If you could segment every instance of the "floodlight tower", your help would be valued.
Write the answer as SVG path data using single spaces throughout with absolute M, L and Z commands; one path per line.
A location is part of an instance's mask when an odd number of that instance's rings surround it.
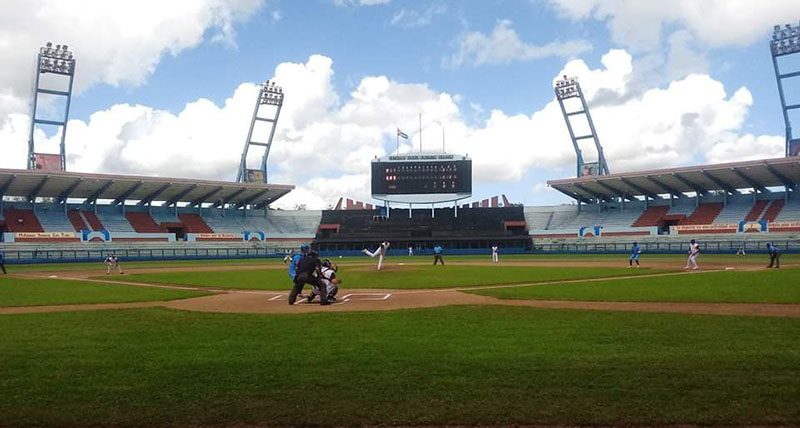
M 778 25 L 774 26 L 774 31 L 770 45 L 774 69 L 776 77 L 785 125 L 786 141 L 785 156 L 795 156 L 800 155 L 800 138 L 794 138 L 789 115 L 789 110 L 800 109 L 800 103 L 792 104 L 787 104 L 782 80 L 796 77 L 800 77 L 800 67 L 794 71 L 781 74 L 779 69 L 778 60 L 779 57 L 800 53 L 800 26 L 795 26 L 788 24 L 782 28 Z
M 28 162 L 27 163 L 28 169 L 52 169 L 54 166 L 50 160 L 56 156 L 60 158 L 58 162 L 60 170 L 66 170 L 65 141 L 73 84 L 76 63 L 72 53 L 66 45 L 56 45 L 54 48 L 52 42 L 47 42 L 45 46 L 40 48 L 37 58 L 37 68 L 35 78 L 35 91 L 33 95 L 33 104 L 29 138 Z M 59 155 L 38 153 L 35 152 L 35 146 L 34 135 L 37 124 L 61 127 L 60 151 Z M 62 120 L 39 119 L 38 115 L 38 99 L 40 94 L 56 96 L 65 98 L 65 106 Z M 40 76 L 48 73 L 63 76 L 68 80 L 66 91 L 41 87 Z
M 610 173 L 604 154 L 603 150 L 598 137 L 586 102 L 579 83 L 575 77 L 568 78 L 566 75 L 561 80 L 557 80 L 555 86 L 554 90 L 567 126 L 577 157 L 577 176 L 580 177 L 586 175 L 605 175 Z M 581 149 L 580 150 L 579 141 L 585 139 L 593 139 L 598 155 L 598 160 L 596 163 L 592 162 L 584 162 Z M 579 115 L 583 115 L 588 124 L 590 133 L 589 134 L 576 137 L 572 126 L 571 117 Z M 571 98 L 576 98 L 580 100 L 582 107 L 578 110 L 568 112 L 564 101 Z
M 284 99 L 284 94 L 282 88 L 269 80 L 262 84 L 257 98 L 246 141 L 243 151 L 237 176 L 237 182 L 268 182 L 267 169 L 267 162 L 278 120 Z M 250 145 L 265 147 L 260 169 L 247 169 L 247 157 Z M 253 136 L 255 125 L 257 121 L 270 123 L 271 127 L 267 142 L 254 141 Z M 264 117 L 258 114 L 261 110 L 273 112 L 272 117 Z M 268 106 L 275 107 L 274 109 L 262 106 Z

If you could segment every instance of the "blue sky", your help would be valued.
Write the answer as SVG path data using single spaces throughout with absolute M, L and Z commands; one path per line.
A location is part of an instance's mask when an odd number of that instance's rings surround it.
M 20 65 L 0 73 L 0 154 L 0 167 L 24 167 L 24 122 L 27 112 L 30 57 L 45 40 L 70 42 L 78 59 L 79 80 L 68 133 L 68 169 L 233 179 L 256 83 L 274 77 L 287 88 L 287 117 L 279 123 L 271 165 L 274 180 L 299 185 L 285 203 L 323 207 L 342 195 L 366 200 L 368 159 L 393 149 L 394 127 L 416 135 L 415 116 L 424 111 L 425 141 L 439 148 L 440 126 L 433 121 L 445 123 L 450 148 L 471 152 L 476 162 L 475 198 L 502 194 L 527 205 L 566 203 L 570 200 L 544 186 L 545 180 L 573 175 L 574 153 L 553 99 L 552 80 L 566 69 L 584 84 L 612 172 L 780 155 L 784 129 L 768 46 L 772 23 L 796 22 L 800 12 L 797 2 L 776 1 L 762 7 L 739 1 L 673 2 L 663 5 L 602 0 L 452 1 L 311 0 L 307 1 L 199 0 L 188 12 L 175 6 L 120 12 L 90 0 L 75 2 L 69 13 L 75 16 L 71 26 L 47 25 L 51 9 L 65 7 L 63 3 L 40 0 L 32 2 L 34 14 L 44 30 L 18 24 L 22 12 L 15 1 L 5 1 L 12 13 L 0 20 L 0 41 L 5 34 L 12 44 L 0 46 Z M 152 161 L 153 146 L 167 151 L 170 161 Z M 188 150 L 199 151 L 186 159 L 179 155 Z

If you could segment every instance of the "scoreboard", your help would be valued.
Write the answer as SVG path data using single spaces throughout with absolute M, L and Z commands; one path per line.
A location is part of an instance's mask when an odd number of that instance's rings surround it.
M 472 175 L 471 160 L 465 156 L 446 154 L 427 154 L 422 153 L 386 157 L 372 160 L 372 194 L 374 198 L 382 200 L 404 202 L 431 202 L 450 201 L 465 198 L 471 196 L 472 188 Z

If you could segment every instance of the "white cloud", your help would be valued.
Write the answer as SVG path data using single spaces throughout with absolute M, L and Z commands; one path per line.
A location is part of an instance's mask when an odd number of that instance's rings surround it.
M 682 78 L 693 73 L 707 73 L 709 68 L 705 55 L 699 53 L 692 48 L 693 37 L 687 30 L 679 30 L 671 34 L 668 41 L 669 47 L 667 58 L 666 69 L 669 73 L 668 80 Z
M 542 46 L 537 46 L 523 42 L 513 28 L 511 20 L 499 20 L 490 36 L 479 32 L 469 32 L 463 35 L 458 42 L 458 51 L 443 61 L 443 65 L 450 66 L 475 65 L 473 66 L 507 64 L 518 61 L 525 61 L 554 56 L 570 58 L 591 50 L 591 44 L 585 40 L 555 41 Z
M 284 63 L 277 66 L 274 79 L 285 88 L 286 99 L 269 161 L 271 182 L 296 184 L 299 189 L 277 203 L 280 208 L 304 204 L 310 208 L 325 208 L 342 196 L 369 201 L 369 160 L 395 150 L 395 128 L 403 129 L 412 138 L 401 145 L 401 152 L 419 149 L 418 114 L 423 113 L 424 148 L 429 151 L 440 151 L 442 126 L 446 128 L 447 152 L 469 154 L 473 159 L 474 183 L 521 181 L 529 171 L 571 170 L 575 157 L 558 104 L 554 99 L 531 114 L 511 115 L 496 109 L 488 112 L 488 119 L 475 126 L 469 118 L 475 108 L 461 109 L 458 96 L 437 91 L 423 84 L 400 83 L 383 76 L 364 77 L 344 102 L 332 87 L 333 61 L 316 54 L 303 63 Z M 711 162 L 782 156 L 782 136 L 744 134 L 741 130 L 754 99 L 745 87 L 728 94 L 723 84 L 704 74 L 693 74 L 664 86 L 632 93 L 631 82 L 636 71 L 632 58 L 626 51 L 612 50 L 602 57 L 600 69 L 589 68 L 581 59 L 568 62 L 559 74 L 577 75 L 586 95 L 595 124 L 613 172 L 691 164 L 699 159 Z M 119 104 L 91 115 L 89 121 L 71 120 L 67 137 L 68 169 L 73 170 L 233 180 L 258 87 L 244 82 L 221 106 L 203 98 L 188 104 L 177 114 L 139 105 Z M 27 117 L 15 113 L 0 123 L 0 167 L 24 168 L 27 134 Z M 593 146 L 582 146 L 587 161 L 595 157 Z M 541 183 L 530 183 L 534 191 L 542 190 Z
M 714 163 L 774 158 L 783 157 L 785 149 L 785 140 L 783 136 L 773 135 L 765 135 L 757 136 L 750 134 L 746 134 L 741 136 L 731 138 L 725 141 L 720 141 L 713 145 L 707 155 L 708 162 Z
M 796 0 L 772 0 L 760 3 L 749 0 L 701 0 L 638 1 L 601 0 L 549 0 L 563 16 L 576 20 L 592 19 L 606 21 L 611 31 L 613 40 L 635 50 L 651 50 L 659 48 L 662 30 L 671 25 L 677 25 L 690 31 L 699 41 L 712 47 L 749 45 L 770 34 L 774 25 L 783 23 L 788 19 L 794 23 L 800 14 L 800 3 Z
M 334 4 L 339 7 L 354 6 L 370 6 L 387 4 L 392 0 L 334 0 Z
M 532 192 L 535 193 L 543 193 L 549 191 L 549 188 L 546 182 L 538 182 L 533 184 L 532 188 Z
M 24 113 L 30 96 L 35 63 L 35 54 L 46 41 L 69 45 L 77 60 L 75 90 L 79 92 L 97 83 L 116 85 L 129 84 L 140 85 L 152 74 L 164 54 L 174 55 L 196 46 L 206 39 L 230 45 L 235 45 L 234 24 L 251 16 L 262 4 L 264 0 L 201 0 L 186 2 L 151 0 L 128 2 L 97 0 L 62 1 L 58 0 L 32 0 L 22 3 L 16 0 L 0 0 L 0 57 L 4 59 L 0 71 L 0 121 L 9 113 Z
M 434 17 L 434 16 L 446 13 L 447 9 L 445 4 L 439 3 L 430 6 L 420 11 L 406 9 L 402 9 L 393 16 L 390 22 L 393 25 L 407 28 L 420 27 L 430 25 Z

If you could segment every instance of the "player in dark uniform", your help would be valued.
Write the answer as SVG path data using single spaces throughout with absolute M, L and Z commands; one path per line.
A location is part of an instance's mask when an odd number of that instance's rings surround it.
M 320 301 L 320 305 L 331 305 L 327 297 L 327 287 L 323 286 L 319 278 L 321 270 L 321 262 L 318 255 L 315 251 L 310 251 L 308 254 L 300 259 L 297 264 L 297 273 L 294 279 L 294 285 L 292 290 L 289 295 L 289 305 L 293 305 L 299 295 L 302 291 L 305 284 L 309 284 L 319 289 Z
M 7 272 L 4 263 L 4 254 L 1 250 L 0 253 L 0 269 L 2 270 L 3 274 L 7 274 Z

